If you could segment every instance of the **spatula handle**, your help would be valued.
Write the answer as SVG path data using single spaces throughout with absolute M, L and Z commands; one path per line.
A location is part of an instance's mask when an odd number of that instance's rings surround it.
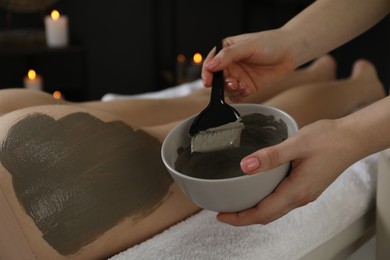
M 224 103 L 224 81 L 223 70 L 221 71 L 215 72 L 213 73 L 213 77 L 211 93 L 210 103 L 218 102 L 219 103 Z M 222 48 L 222 40 L 216 42 L 216 51 L 215 55 L 217 55 Z

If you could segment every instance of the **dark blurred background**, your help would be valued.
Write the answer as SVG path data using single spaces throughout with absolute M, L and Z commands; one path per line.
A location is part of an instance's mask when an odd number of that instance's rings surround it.
M 100 99 L 105 93 L 135 94 L 160 90 L 199 77 L 199 74 L 179 78 L 177 55 L 184 55 L 189 65 L 193 55 L 198 52 L 205 57 L 218 38 L 243 33 L 276 28 L 282 25 L 312 2 L 307 0 L 216 0 L 212 1 L 200 0 L 152 0 L 134 1 L 112 0 L 108 1 L 94 0 L 52 0 L 41 8 L 23 9 L 23 2 L 29 3 L 29 0 L 19 0 L 19 5 L 10 5 L 10 1 L 0 1 L 0 88 L 23 87 L 23 78 L 31 67 L 44 78 L 44 90 L 50 93 L 56 90 L 61 91 L 68 100 L 79 101 Z M 333 52 L 338 61 L 338 73 L 340 77 L 347 77 L 350 73 L 352 63 L 359 58 L 366 58 L 376 65 L 382 82 L 389 88 L 390 82 L 390 16 L 369 31 Z M 45 46 L 43 18 L 56 8 L 61 14 L 68 16 L 69 21 L 70 43 L 67 47 L 54 49 Z

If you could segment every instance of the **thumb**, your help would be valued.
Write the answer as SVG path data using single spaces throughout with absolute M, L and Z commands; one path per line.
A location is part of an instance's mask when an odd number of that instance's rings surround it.
M 296 158 L 294 152 L 295 150 L 292 145 L 288 138 L 287 140 L 279 144 L 262 149 L 259 150 L 247 156 L 242 159 L 240 165 L 243 172 L 247 174 L 252 174 L 257 172 L 262 171 L 268 170 L 279 166 Z
M 207 69 L 214 72 L 226 69 L 230 65 L 236 61 L 238 61 L 246 59 L 253 55 L 253 46 L 248 45 L 246 41 L 235 41 L 233 36 L 230 40 L 224 40 L 223 47 L 219 52 L 215 54 L 215 47 L 210 53 L 210 57 L 207 57 L 204 64 Z

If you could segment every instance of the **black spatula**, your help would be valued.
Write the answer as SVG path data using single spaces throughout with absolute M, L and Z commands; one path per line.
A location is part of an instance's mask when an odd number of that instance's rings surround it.
M 238 112 L 231 106 L 225 103 L 224 96 L 224 80 L 223 71 L 220 71 L 213 74 L 213 80 L 210 101 L 208 105 L 194 120 L 190 128 L 189 133 L 191 140 L 191 152 L 206 152 L 239 148 L 240 143 L 241 130 L 245 127 Z M 218 42 L 216 48 L 216 55 L 222 48 L 222 42 Z

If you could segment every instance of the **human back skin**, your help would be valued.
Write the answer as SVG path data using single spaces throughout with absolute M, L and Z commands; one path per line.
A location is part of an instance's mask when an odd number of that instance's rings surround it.
M 177 188 L 160 160 L 160 141 L 143 130 L 137 130 L 109 114 L 67 106 L 58 105 L 54 106 L 41 106 L 17 110 L 1 117 L 0 194 L 0 206 L 2 214 L 0 225 L 0 259 L 91 259 L 108 257 L 146 239 L 199 210 Z M 144 163 L 146 156 L 149 163 Z

